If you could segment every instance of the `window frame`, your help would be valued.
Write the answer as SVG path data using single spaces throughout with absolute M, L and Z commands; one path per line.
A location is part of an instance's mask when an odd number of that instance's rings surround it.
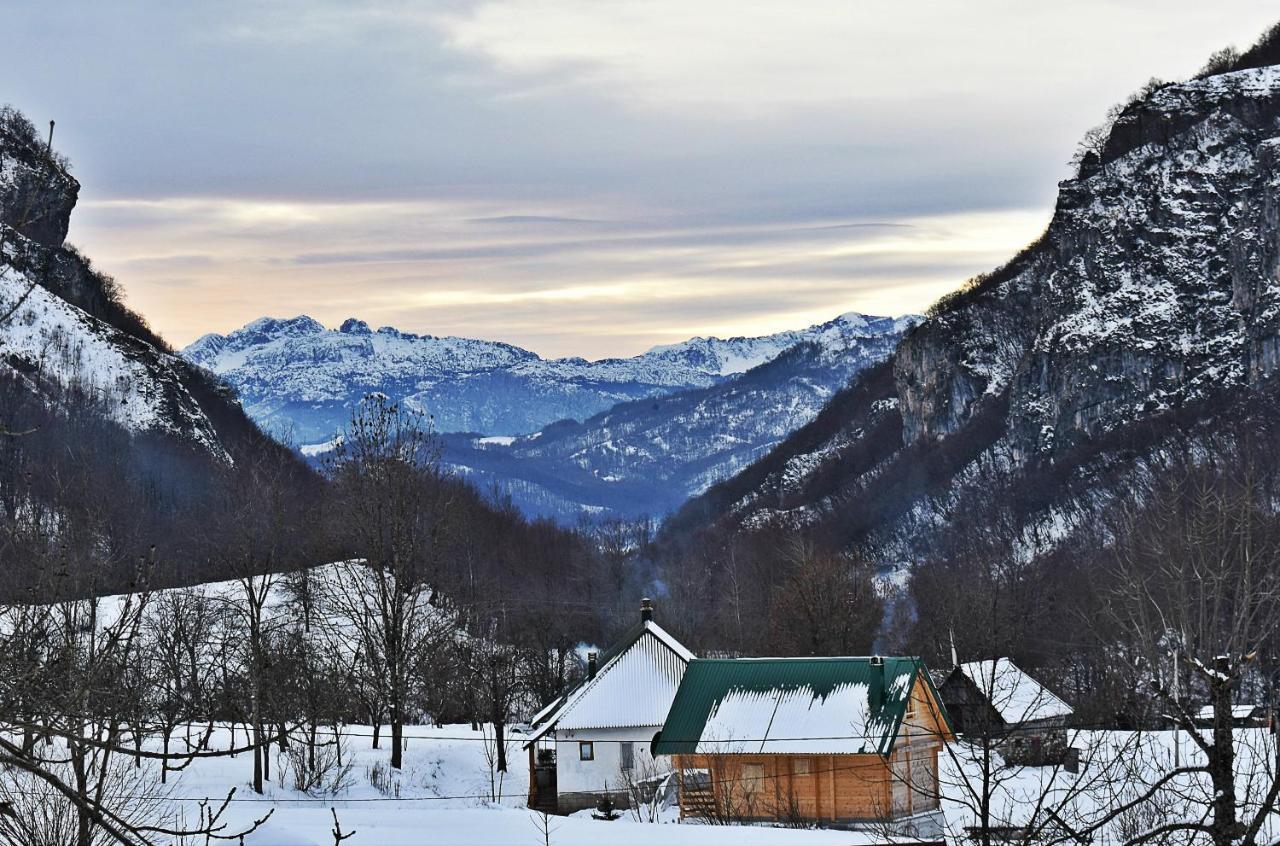
M 634 770 L 635 766 L 634 741 L 621 741 L 619 745 L 620 761 L 620 771 L 627 772 Z
M 594 753 L 594 741 L 578 741 L 579 751 L 579 760 L 582 762 L 592 762 L 595 760 Z

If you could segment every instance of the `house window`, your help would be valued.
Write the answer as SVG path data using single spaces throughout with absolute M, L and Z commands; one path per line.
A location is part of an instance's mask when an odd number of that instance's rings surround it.
M 593 742 L 587 741 L 579 742 L 579 752 L 581 761 L 594 761 L 594 747 Z
M 793 774 L 798 775 L 807 775 L 811 773 L 810 764 L 810 759 L 806 758 L 795 758 L 793 761 Z
M 633 742 L 622 742 L 620 745 L 620 769 L 624 772 L 630 772 L 634 767 L 634 746 Z

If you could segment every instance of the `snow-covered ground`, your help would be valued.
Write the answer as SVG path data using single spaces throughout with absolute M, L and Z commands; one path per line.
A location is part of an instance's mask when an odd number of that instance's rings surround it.
M 1078 832 L 1101 822 L 1108 812 L 1144 796 L 1160 779 L 1178 767 L 1203 766 L 1204 756 L 1186 732 L 1072 731 L 1069 744 L 1081 751 L 1081 771 L 1072 774 L 1059 767 L 1016 767 L 996 769 L 989 779 L 991 799 L 990 824 L 994 826 L 1030 826 L 1059 837 L 1063 833 L 1050 820 L 1054 813 Z M 1179 776 L 1155 793 L 1153 800 L 1120 816 L 1090 835 L 1092 843 L 1126 843 L 1137 833 L 1161 824 L 1204 819 L 1214 792 L 1204 772 Z M 984 787 L 979 753 L 963 744 L 953 744 L 940 755 L 940 785 L 949 838 L 964 839 L 966 827 L 977 825 L 977 797 Z M 1275 739 L 1267 728 L 1235 730 L 1237 804 L 1241 820 L 1251 821 L 1275 771 Z M 1261 829 L 1260 842 L 1273 842 L 1280 833 L 1280 815 L 1273 813 Z
M 352 725 L 342 728 L 344 758 L 350 765 L 344 787 L 331 795 L 310 795 L 293 789 L 286 756 L 273 756 L 273 775 L 263 797 L 250 791 L 251 756 L 197 759 L 162 788 L 147 783 L 145 793 L 163 795 L 165 808 L 182 808 L 191 819 L 201 798 L 217 802 L 234 788 L 238 789 L 227 816 L 232 832 L 274 809 L 270 823 L 244 840 L 248 846 L 331 843 L 331 808 L 336 808 L 344 829 L 358 832 L 348 845 L 543 843 L 536 816 L 523 808 L 528 784 L 527 755 L 520 748 L 524 736 L 513 733 L 509 748 L 510 772 L 500 784 L 491 783 L 487 734 L 464 725 L 406 727 L 405 767 L 393 777 L 387 767 L 386 730 L 382 750 L 371 749 L 372 728 Z M 1049 767 L 1000 768 L 993 777 L 990 824 L 1020 826 L 1053 812 L 1077 829 L 1091 826 L 1105 811 L 1143 795 L 1147 787 L 1177 766 L 1197 765 L 1203 758 L 1186 732 L 1072 732 L 1071 745 L 1080 750 L 1080 773 Z M 581 816 L 551 819 L 554 844 L 637 843 L 688 846 L 729 842 L 747 844 L 838 843 L 854 846 L 885 840 L 877 834 L 747 827 L 733 829 L 677 822 L 678 812 L 670 808 L 659 824 L 627 818 L 608 823 Z M 940 756 L 940 789 L 949 838 L 963 841 L 966 827 L 977 825 L 974 797 L 982 792 L 982 777 L 972 748 L 953 742 Z M 1205 812 L 1213 793 L 1201 772 L 1179 776 L 1150 804 L 1096 833 L 1094 843 L 1123 842 L 1122 831 Z M 1275 768 L 1275 738 L 1265 729 L 1241 729 L 1235 732 L 1239 798 L 1249 819 Z M 280 581 L 267 604 L 267 619 L 285 625 L 294 608 Z M 211 737 L 210 748 L 228 749 L 248 744 L 242 727 L 235 738 L 223 727 Z M 317 583 L 352 577 L 341 564 L 310 571 Z M 198 589 L 208 598 L 232 598 L 239 587 L 225 581 Z M 111 596 L 100 605 L 99 621 L 114 619 L 123 598 Z M 1270 843 L 1280 833 L 1280 817 L 1262 828 Z M 119 790 L 130 795 L 141 792 L 135 784 Z M 342 626 L 320 627 L 340 635 Z
M 357 832 L 347 846 L 512 846 L 544 844 L 540 816 L 524 808 L 528 783 L 527 759 L 517 735 L 511 746 L 511 770 L 502 787 L 502 802 L 492 802 L 485 753 L 485 731 L 472 731 L 468 725 L 406 727 L 405 765 L 396 788 L 379 790 L 370 784 L 370 775 L 379 762 L 385 768 L 388 751 L 370 749 L 369 726 L 344 726 L 353 786 L 337 797 L 309 796 L 281 783 L 273 760 L 272 781 L 261 798 L 250 790 L 251 756 L 196 760 L 186 771 L 172 776 L 166 794 L 180 800 L 190 819 L 197 813 L 195 799 L 217 800 L 234 786 L 238 791 L 225 817 L 229 831 L 245 827 L 274 808 L 270 821 L 245 839 L 245 846 L 327 846 L 333 842 L 331 807 L 337 811 L 343 830 Z M 839 844 L 846 846 L 882 841 L 871 836 L 832 831 L 807 831 L 762 827 L 736 827 L 731 834 L 723 827 L 676 823 L 674 811 L 661 823 L 640 822 L 628 815 L 611 822 L 595 820 L 588 814 L 549 818 L 552 845 L 561 846 L 593 846 L 597 844 L 695 846 L 732 842 L 737 846 L 773 846 Z M 229 733 L 221 729 L 213 744 L 226 749 Z M 237 738 L 241 746 L 246 741 L 241 729 Z
M 368 726 L 348 726 L 342 729 L 352 785 L 337 796 L 311 796 L 293 789 L 274 761 L 272 780 L 261 798 L 250 791 L 251 757 L 199 759 L 161 791 L 194 816 L 198 799 L 218 800 L 234 787 L 238 792 L 225 817 L 232 831 L 273 810 L 269 822 L 245 839 L 246 846 L 299 846 L 332 843 L 332 808 L 336 810 L 344 831 L 356 831 L 350 846 L 464 846 L 542 844 L 541 817 L 524 808 L 528 775 L 519 733 L 512 738 L 510 772 L 501 785 L 501 802 L 492 801 L 485 731 L 472 731 L 468 725 L 406 727 L 407 747 L 402 775 L 380 789 L 371 783 L 378 771 L 386 772 L 387 749 L 371 750 Z M 1080 775 L 1052 768 L 1004 768 L 996 773 L 992 825 L 1026 824 L 1042 794 L 1052 796 L 1038 809 L 1042 816 L 1049 807 L 1076 825 L 1097 818 L 1101 800 L 1136 796 L 1145 780 L 1153 779 L 1173 765 L 1173 733 L 1094 732 L 1077 734 L 1073 743 L 1086 750 Z M 680 822 L 673 807 L 657 822 L 643 822 L 628 814 L 613 822 L 594 820 L 587 811 L 571 817 L 550 817 L 551 843 L 563 846 L 591 846 L 595 844 L 697 846 L 731 842 L 738 846 L 771 846 L 839 844 L 846 846 L 886 842 L 880 834 L 825 830 L 800 830 L 760 826 L 722 827 Z M 966 762 L 962 778 L 954 759 L 942 753 L 942 786 L 949 838 L 961 839 L 975 818 L 964 793 L 981 788 L 977 768 Z M 1267 771 L 1247 750 L 1266 751 L 1269 736 L 1265 730 L 1239 731 L 1240 772 L 1256 772 L 1255 789 Z M 1154 811 L 1165 822 L 1188 810 L 1186 799 L 1198 792 L 1182 783 L 1179 802 L 1158 804 Z M 1181 735 L 1181 759 L 1184 764 L 1196 758 L 1185 733 Z M 1111 842 L 1118 832 L 1108 828 L 1094 836 L 1095 843 Z M 224 728 L 213 741 L 224 748 L 230 740 Z M 1129 815 L 1116 826 L 1141 824 L 1136 815 Z

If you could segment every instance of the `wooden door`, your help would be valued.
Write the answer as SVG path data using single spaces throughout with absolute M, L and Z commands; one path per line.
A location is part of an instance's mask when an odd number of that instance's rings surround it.
M 910 761 L 901 751 L 891 762 L 891 812 L 893 816 L 905 815 L 910 812 L 911 793 L 910 784 Z

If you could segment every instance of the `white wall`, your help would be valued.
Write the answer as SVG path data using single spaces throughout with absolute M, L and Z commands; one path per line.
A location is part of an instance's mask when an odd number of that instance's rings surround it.
M 557 760 L 557 788 L 560 795 L 581 791 L 604 792 L 606 781 L 610 790 L 625 790 L 625 785 L 621 773 L 621 741 L 632 741 L 634 750 L 634 771 L 637 778 L 655 771 L 665 771 L 670 768 L 670 759 L 662 755 L 656 765 L 650 754 L 650 742 L 662 726 L 649 726 L 613 729 L 559 730 L 555 732 Z M 592 741 L 594 745 L 594 761 L 580 761 L 579 741 Z

